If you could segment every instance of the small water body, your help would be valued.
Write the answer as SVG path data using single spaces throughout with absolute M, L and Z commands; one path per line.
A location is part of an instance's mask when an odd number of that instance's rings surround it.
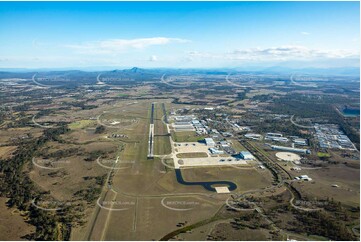
M 342 114 L 347 117 L 356 117 L 360 116 L 360 109 L 352 108 L 348 108 L 346 107 L 342 109 Z
M 211 186 L 216 185 L 221 185 L 228 186 L 228 189 L 231 191 L 235 190 L 237 187 L 237 185 L 235 183 L 227 181 L 218 181 L 200 182 L 188 182 L 183 179 L 180 169 L 175 169 L 177 181 L 181 184 L 184 185 L 196 185 L 203 186 L 206 190 L 214 192 L 216 192 L 216 189 L 213 187 Z

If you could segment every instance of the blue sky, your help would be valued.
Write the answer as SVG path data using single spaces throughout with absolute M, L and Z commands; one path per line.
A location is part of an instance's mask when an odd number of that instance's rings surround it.
M 107 66 L 124 68 L 133 66 L 146 67 L 233 67 L 282 65 L 292 67 L 324 67 L 359 66 L 360 9 L 359 2 L 143 2 L 0 2 L 0 68 L 17 68 L 94 67 Z

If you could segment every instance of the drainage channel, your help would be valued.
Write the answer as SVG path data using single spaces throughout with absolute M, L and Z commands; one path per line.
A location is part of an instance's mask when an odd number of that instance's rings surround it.
M 227 188 L 231 191 L 235 190 L 237 187 L 237 185 L 235 183 L 227 181 L 218 181 L 200 182 L 188 182 L 184 180 L 182 176 L 181 169 L 175 169 L 176 175 L 176 176 L 178 183 L 185 185 L 198 185 L 203 186 L 206 190 L 214 192 L 216 192 L 216 189 L 212 186 L 215 185 L 225 185 L 229 187 Z

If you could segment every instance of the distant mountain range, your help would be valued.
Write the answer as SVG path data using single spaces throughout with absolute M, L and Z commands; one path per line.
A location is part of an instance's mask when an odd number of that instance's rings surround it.
M 225 74 L 235 72 L 260 73 L 267 74 L 284 74 L 301 73 L 305 74 L 328 75 L 341 75 L 360 76 L 360 67 L 348 67 L 326 68 L 314 68 L 310 67 L 300 68 L 293 68 L 281 66 L 260 67 L 258 66 L 250 67 L 228 68 L 141 68 L 137 67 L 129 68 L 124 69 L 115 67 L 98 67 L 76 68 L 41 68 L 37 69 L 23 68 L 0 68 L 0 72 L 14 72 L 12 73 L 21 72 L 47 72 L 60 71 L 58 72 L 68 71 L 77 72 L 75 71 L 84 72 L 99 72 L 104 71 L 126 73 L 134 73 L 141 74 L 152 73 L 165 72 L 169 71 L 173 73 L 176 72 L 182 73 L 183 72 L 192 73 L 215 74 Z

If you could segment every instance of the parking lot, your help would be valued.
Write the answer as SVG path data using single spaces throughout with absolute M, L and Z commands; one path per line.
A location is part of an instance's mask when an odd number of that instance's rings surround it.
M 245 160 L 237 159 L 233 157 L 208 157 L 206 158 L 189 158 L 179 159 L 178 162 L 179 167 L 201 166 L 218 166 L 237 165 L 247 165 L 247 163 Z

